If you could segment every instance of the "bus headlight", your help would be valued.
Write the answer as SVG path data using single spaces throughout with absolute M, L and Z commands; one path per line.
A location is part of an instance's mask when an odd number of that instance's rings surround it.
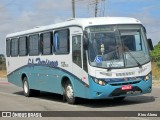
M 151 78 L 151 73 L 150 73 L 144 77 L 144 80 L 147 81 Z
M 92 78 L 94 82 L 100 85 L 105 86 L 107 83 L 104 81 L 96 78 Z

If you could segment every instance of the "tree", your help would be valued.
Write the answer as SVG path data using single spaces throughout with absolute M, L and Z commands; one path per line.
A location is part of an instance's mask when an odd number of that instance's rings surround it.
M 158 42 L 158 44 L 154 46 L 154 50 L 150 52 L 150 53 L 152 60 L 152 61 L 156 62 L 160 61 L 160 42 Z
M 0 54 L 0 70 L 2 70 L 4 68 L 5 64 L 5 56 L 2 54 Z

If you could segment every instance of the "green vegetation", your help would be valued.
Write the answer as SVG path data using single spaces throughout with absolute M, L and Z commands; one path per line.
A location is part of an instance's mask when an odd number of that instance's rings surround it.
M 150 52 L 151 56 L 153 62 L 157 62 L 157 65 L 160 66 L 160 41 L 158 44 L 154 46 L 154 50 Z
M 158 44 L 154 46 L 154 50 L 150 52 L 150 53 L 152 60 L 152 69 L 153 79 L 156 80 L 160 80 L 160 41 Z
M 5 63 L 6 65 L 5 61 L 6 63 L 5 56 L 2 54 L 0 54 L 0 70 L 5 70 L 6 68 L 6 66 Z
M 157 65 L 160 70 L 160 61 L 159 62 L 158 60 Z
M 152 62 L 152 71 L 153 79 L 156 80 L 160 80 L 160 67 L 159 69 L 156 62 Z
M 6 77 L 6 63 L 5 56 L 2 54 L 0 54 L 0 78 L 5 77 Z

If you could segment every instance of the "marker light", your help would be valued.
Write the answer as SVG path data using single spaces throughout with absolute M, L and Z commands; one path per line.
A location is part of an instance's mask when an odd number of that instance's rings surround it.
M 97 79 L 98 78 L 93 78 L 93 81 L 98 84 L 104 86 L 107 84 L 105 81 Z
M 151 73 L 150 73 L 144 77 L 144 80 L 147 81 L 151 78 Z

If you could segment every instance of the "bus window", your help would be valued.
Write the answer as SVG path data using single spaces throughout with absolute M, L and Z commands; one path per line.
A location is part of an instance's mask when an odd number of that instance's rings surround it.
M 121 38 L 124 45 L 125 46 L 129 49 L 127 50 L 136 51 L 135 46 L 135 36 L 133 35 L 122 35 Z
M 15 38 L 11 39 L 11 56 L 14 57 L 18 56 L 18 38 Z
M 29 36 L 29 55 L 32 55 L 30 56 L 34 55 L 38 55 L 39 53 L 39 35 L 37 34 L 35 35 L 33 35 Z
M 81 55 L 81 36 L 79 35 L 77 36 L 73 36 L 72 41 L 72 58 L 74 63 L 78 65 L 78 66 L 82 68 L 82 64 Z
M 41 44 L 42 42 L 42 54 L 44 55 L 48 55 L 52 53 L 52 46 L 53 44 L 51 38 L 52 40 L 52 33 L 50 32 L 46 32 L 48 33 L 44 33 L 41 35 L 42 39 Z
M 7 57 L 10 57 L 10 50 L 11 44 L 10 43 L 10 39 L 7 39 L 6 42 L 6 51 Z
M 19 40 L 19 56 L 23 56 L 27 55 L 27 37 L 20 37 Z
M 63 30 L 60 30 L 55 32 L 54 35 L 54 49 L 56 54 L 68 54 L 69 52 L 69 30 L 67 29 Z

